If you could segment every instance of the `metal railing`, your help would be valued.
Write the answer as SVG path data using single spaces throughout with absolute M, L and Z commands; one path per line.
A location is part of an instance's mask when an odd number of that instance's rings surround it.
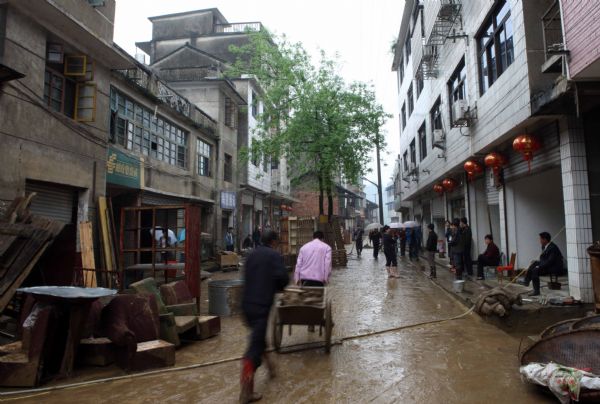
M 562 21 L 559 4 L 558 0 L 556 0 L 541 18 L 545 57 L 547 61 L 553 55 L 564 53 L 565 47 L 564 39 L 562 29 Z
M 214 29 L 214 33 L 239 33 L 254 32 L 258 32 L 262 31 L 262 24 L 259 22 L 241 22 L 243 23 L 219 24 L 215 24 Z

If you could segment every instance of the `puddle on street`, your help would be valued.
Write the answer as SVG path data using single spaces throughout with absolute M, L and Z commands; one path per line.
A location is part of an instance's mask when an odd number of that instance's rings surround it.
M 265 403 L 528 403 L 553 402 L 551 398 L 519 380 L 517 355 L 519 341 L 481 320 L 474 314 L 458 320 L 416 327 L 363 338 L 347 340 L 333 347 L 329 356 L 321 349 L 274 355 L 278 369 L 276 380 L 269 380 L 264 369 L 258 369 L 255 388 L 263 394 Z M 394 280 L 387 280 L 382 261 L 377 262 L 365 255 L 359 260 L 350 258 L 348 268 L 334 271 L 330 293 L 333 300 L 334 339 L 393 328 L 461 314 L 466 310 L 429 281 L 419 270 L 407 265 L 400 267 L 401 278 Z M 63 403 L 68 401 L 80 403 L 141 402 L 180 403 L 235 403 L 239 392 L 239 362 L 235 361 L 212 366 L 53 392 L 19 402 Z M 242 356 L 245 348 L 247 331 L 238 317 L 223 318 L 221 336 L 209 340 L 190 344 L 178 350 L 176 367 Z M 306 327 L 295 326 L 291 335 L 284 328 L 283 345 L 320 341 L 319 332 L 308 333 Z M 95 371 L 85 370 L 75 381 L 93 378 Z M 238 276 L 234 274 L 219 275 L 214 278 Z

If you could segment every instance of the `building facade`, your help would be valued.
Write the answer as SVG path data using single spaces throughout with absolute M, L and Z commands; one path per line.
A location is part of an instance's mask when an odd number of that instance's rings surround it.
M 550 11 L 561 5 L 553 0 L 533 2 L 514 0 L 501 0 L 486 2 L 441 1 L 427 2 L 407 1 L 395 50 L 393 70 L 397 72 L 400 113 L 399 200 L 396 207 L 402 214 L 425 225 L 433 222 L 440 231 L 446 219 L 468 217 L 473 231 L 473 255 L 483 250 L 483 237 L 491 233 L 506 257 L 516 252 L 518 268 L 524 268 L 541 253 L 537 234 L 548 230 L 563 253 L 568 271 L 570 294 L 586 301 L 592 301 L 591 277 L 586 248 L 592 241 L 591 202 L 586 161 L 592 159 L 598 149 L 585 148 L 585 118 L 572 108 L 561 108 L 561 104 L 576 105 L 564 96 L 573 85 L 566 66 L 578 60 L 556 44 L 563 43 L 562 24 L 554 25 L 551 32 L 542 24 Z M 521 135 L 539 145 L 530 156 L 514 150 L 513 142 Z M 549 59 L 565 60 L 565 68 L 559 67 Z M 465 162 L 472 174 L 465 173 Z

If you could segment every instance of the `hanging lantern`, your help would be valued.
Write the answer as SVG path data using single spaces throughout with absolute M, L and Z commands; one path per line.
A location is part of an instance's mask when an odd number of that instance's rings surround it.
M 495 176 L 498 177 L 500 173 L 501 168 L 506 164 L 506 160 L 500 153 L 492 152 L 485 157 L 484 162 L 486 166 L 492 168 Z
M 455 179 L 449 178 L 447 178 L 442 181 L 442 185 L 445 191 L 451 193 L 458 184 Z
M 523 134 L 514 139 L 513 144 L 513 149 L 518 152 L 522 154 L 525 161 L 527 161 L 528 165 L 529 173 L 531 170 L 531 160 L 533 159 L 533 155 L 535 151 L 539 150 L 541 146 L 537 138 L 533 136 L 527 134 Z
M 436 184 L 434 184 L 433 188 L 434 192 L 435 192 L 441 196 L 444 192 L 444 186 L 442 184 L 438 183 Z
M 469 160 L 465 162 L 464 167 L 465 171 L 467 172 L 469 181 L 473 181 L 474 177 L 480 174 L 484 171 L 482 166 L 477 161 L 471 160 Z

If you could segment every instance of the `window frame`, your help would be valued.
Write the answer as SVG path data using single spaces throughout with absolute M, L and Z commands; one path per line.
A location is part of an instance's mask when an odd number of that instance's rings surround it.
M 416 140 L 417 139 L 413 138 L 409 146 L 410 156 L 410 163 L 413 164 L 413 163 L 416 164 Z
M 432 107 L 430 111 L 431 135 L 431 148 L 434 149 L 435 140 L 434 137 L 434 130 L 443 130 L 443 120 L 441 104 L 441 96 L 438 96 Z
M 196 148 L 197 160 L 197 174 L 200 176 L 210 178 L 212 177 L 212 152 L 213 146 L 209 143 L 200 138 L 197 138 Z
M 407 92 L 407 97 L 408 105 L 407 112 L 408 110 L 407 119 L 409 119 L 412 114 L 414 110 L 414 104 L 413 87 L 412 82 Z
M 419 156 L 420 162 L 424 160 L 427 156 L 428 155 L 427 150 L 427 139 L 426 122 L 424 121 L 417 131 L 417 135 L 419 142 Z
M 404 171 L 407 172 L 409 171 L 409 166 L 408 161 L 409 163 L 408 156 L 409 158 L 408 153 L 409 153 L 408 149 L 404 151 L 403 157 L 403 161 Z
M 251 104 L 251 113 L 254 118 L 256 118 L 258 116 L 259 110 L 259 100 L 257 95 L 255 91 L 253 89 L 251 92 L 252 99 Z
M 406 113 L 406 103 L 403 103 L 402 107 L 401 108 L 401 128 L 403 131 L 406 127 L 407 118 Z
M 467 74 L 465 60 L 464 55 L 459 62 L 457 66 L 453 72 L 447 84 L 448 92 L 448 97 L 450 125 L 452 125 L 454 119 L 453 114 L 453 106 L 456 101 L 461 100 L 467 100 Z M 464 70 L 464 78 L 462 73 Z M 462 99 L 460 96 L 462 93 Z

